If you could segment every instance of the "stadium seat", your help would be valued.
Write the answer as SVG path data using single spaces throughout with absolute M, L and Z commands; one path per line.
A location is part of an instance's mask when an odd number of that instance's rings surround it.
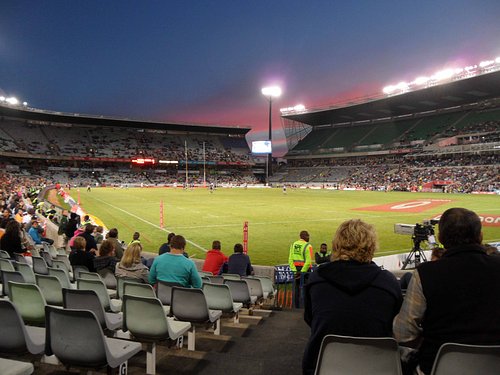
M 105 284 L 107 288 L 107 289 L 116 290 L 117 288 L 117 279 L 114 274 L 110 269 L 106 268 L 97 272 L 101 277 Z
M 71 283 L 70 280 L 69 276 L 67 273 L 65 267 L 64 269 L 56 268 L 49 268 L 49 276 L 53 276 L 58 278 L 61 284 L 62 288 L 71 288 L 75 289 L 76 285 Z
M 43 251 L 41 252 L 40 253 L 41 257 L 44 259 L 48 267 L 52 267 L 53 265 L 53 261 L 52 257 L 48 252 L 44 251 Z
M 243 305 L 243 304 L 238 302 L 234 302 L 229 287 L 225 285 L 205 283 L 202 288 L 207 302 L 208 308 L 214 310 L 221 310 L 223 314 L 222 316 L 225 317 L 229 316 L 234 318 L 234 323 L 239 323 L 239 312 Z
M 157 294 L 157 298 L 161 301 L 163 305 L 169 306 L 171 305 L 172 287 L 177 286 L 183 287 L 182 286 L 182 285 L 178 283 L 173 282 L 169 282 L 158 280 L 156 292 Z
M 262 285 L 264 296 L 264 298 L 273 298 L 276 294 L 276 290 L 272 280 L 268 277 L 260 276 L 252 276 L 252 277 L 260 280 Z M 266 297 L 266 293 L 267 293 L 267 297 Z
M 29 284 L 14 282 L 9 282 L 9 287 L 11 295 L 11 300 L 17 308 L 26 324 L 35 325 L 43 325 L 45 322 L 45 310 L 46 302 L 40 289 L 36 284 Z
M 243 306 L 248 307 L 255 304 L 257 300 L 257 297 L 250 294 L 250 289 L 247 280 L 225 280 L 224 284 L 228 285 L 229 289 L 231 290 L 231 294 L 234 302 L 239 302 L 243 304 Z
M 72 366 L 94 369 L 105 367 L 113 369 L 125 363 L 137 353 L 141 351 L 141 344 L 134 342 L 105 337 L 102 329 L 94 313 L 88 310 L 82 310 L 62 309 L 46 306 L 46 325 L 47 335 L 45 351 L 46 355 L 54 355 L 68 368 Z
M 224 278 L 221 276 L 205 276 L 209 279 L 210 283 L 219 284 L 223 284 L 224 282 Z
M 61 306 L 63 305 L 62 286 L 58 278 L 54 276 L 46 275 L 42 275 L 36 274 L 36 283 L 39 287 L 45 299 L 46 303 L 50 305 Z
M 95 315 L 101 326 L 105 330 L 114 331 L 122 328 L 123 321 L 122 314 L 106 312 L 105 311 L 95 291 L 90 290 L 67 289 L 66 287 L 63 291 L 63 304 L 64 308 L 73 309 L 83 309 L 92 311 Z
M 260 280 L 252 277 L 246 277 L 242 279 L 248 282 L 247 283 L 250 289 L 250 294 L 251 296 L 255 296 L 257 297 L 257 301 L 261 301 L 263 299 L 267 298 L 267 293 L 266 295 L 264 294 L 262 284 Z
M 398 346 L 397 342 L 392 338 L 372 338 L 328 335 L 323 338 L 316 367 L 315 375 L 349 375 L 353 374 L 360 375 L 402 375 L 402 371 Z
M 213 327 L 215 335 L 220 335 L 220 318 L 222 315 L 222 311 L 218 310 L 209 310 L 204 293 L 201 289 L 177 287 L 172 287 L 171 313 L 175 318 L 177 320 L 191 323 L 192 327 L 188 334 L 188 350 L 193 351 L 195 350 L 195 325 L 199 325 Z
M 436 357 L 432 370 L 431 375 L 453 375 L 451 374 L 472 375 L 478 374 L 485 375 L 494 375 L 499 373 L 500 369 L 500 345 L 493 346 L 471 345 L 452 343 L 446 343 L 441 346 Z
M 34 355 L 42 354 L 44 352 L 45 340 L 45 329 L 40 327 L 25 326 L 21 315 L 16 307 L 11 301 L 5 300 L 0 300 L 0 320 L 3 324 L 0 324 L 0 337 L 3 337 L 0 341 L 0 353 L 13 353 L 17 354 L 30 353 Z M 3 371 L 3 367 L 0 367 Z
M 221 275 L 224 279 L 225 280 L 240 280 L 241 278 L 241 276 L 237 274 L 223 273 Z
M 142 280 L 137 279 L 128 277 L 117 277 L 117 290 L 116 288 L 117 297 L 115 298 L 119 298 L 121 299 L 123 295 L 123 290 L 124 284 L 125 282 L 132 283 L 136 283 L 141 284 L 143 283 Z
M 0 367 L 2 370 L 2 375 L 29 375 L 34 373 L 34 367 L 32 363 L 24 362 L 10 359 L 0 358 Z
M 15 271 L 15 269 L 14 265 L 11 260 L 3 258 L 0 258 L 0 270 L 3 271 Z
M 26 282 L 21 272 L 17 271 L 9 271 L 3 270 L 1 274 L 3 287 L 2 290 L 2 295 L 7 296 L 10 300 L 11 298 L 10 287 L 9 282 L 14 281 L 12 282 L 24 283 Z
M 198 272 L 200 276 L 200 277 L 207 276 L 212 276 L 214 275 L 210 272 L 202 271 L 198 271 Z
M 183 334 L 191 329 L 191 323 L 187 322 L 177 321 L 172 318 L 166 317 L 161 302 L 156 298 L 143 297 L 125 294 L 123 297 L 123 315 L 124 319 L 123 330 L 131 333 L 135 339 L 147 343 L 147 365 L 146 374 L 156 374 L 156 343 L 168 340 L 178 340 L 182 348 L 182 342 Z
M 73 281 L 75 281 L 80 278 L 80 272 L 89 272 L 89 270 L 86 266 L 80 265 L 74 265 L 76 266 L 72 266 L 73 274 Z
M 94 290 L 98 296 L 105 311 L 117 312 L 121 311 L 122 301 L 115 299 L 110 299 L 108 292 L 104 283 L 102 280 L 80 278 L 77 281 L 77 289 L 84 290 Z
M 36 282 L 35 275 L 33 271 L 32 267 L 27 264 L 23 263 L 17 263 L 16 265 L 18 272 L 20 272 L 23 276 L 25 282 L 35 284 Z
M 28 264 L 27 260 L 26 259 L 22 254 L 14 253 L 14 258 L 16 262 L 21 263 Z
M 8 252 L 4 250 L 0 250 L 0 259 L 10 259 L 10 256 Z
M 33 262 L 33 270 L 35 274 L 39 274 L 48 275 L 48 266 L 44 258 L 42 257 L 33 256 L 32 258 Z

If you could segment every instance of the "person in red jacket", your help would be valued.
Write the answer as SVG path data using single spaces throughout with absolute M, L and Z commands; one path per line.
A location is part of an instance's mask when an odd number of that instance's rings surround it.
M 201 271 L 210 272 L 214 275 L 218 274 L 221 267 L 228 259 L 221 251 L 221 245 L 220 241 L 216 240 L 217 241 L 213 241 L 212 249 L 208 251 Z

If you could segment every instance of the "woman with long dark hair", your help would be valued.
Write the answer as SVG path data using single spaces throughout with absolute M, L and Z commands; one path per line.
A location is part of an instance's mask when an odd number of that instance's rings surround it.
M 2 237 L 0 241 L 0 248 L 8 252 L 11 258 L 14 259 L 14 253 L 23 253 L 24 249 L 22 245 L 22 241 L 19 223 L 16 220 L 12 219 L 6 223 L 5 233 Z

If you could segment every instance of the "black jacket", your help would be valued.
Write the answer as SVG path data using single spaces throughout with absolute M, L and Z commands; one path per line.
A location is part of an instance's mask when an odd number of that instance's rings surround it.
M 305 308 L 304 319 L 311 328 L 311 335 L 304 354 L 303 363 L 303 374 L 313 374 L 322 339 L 326 334 L 367 337 L 392 337 L 392 323 L 394 316 L 398 313 L 402 303 L 402 296 L 399 282 L 390 272 L 383 270 L 374 263 L 361 263 L 354 261 L 335 261 L 318 268 L 316 272 L 312 273 L 305 288 Z
M 425 373 L 430 373 L 436 355 L 439 348 L 443 343 L 450 342 L 471 344 L 500 345 L 500 257 L 487 255 L 480 245 L 464 245 L 459 247 L 447 249 L 442 258 L 434 262 L 427 262 L 420 265 L 418 269 L 423 291 L 426 301 L 426 310 L 422 324 L 423 330 L 423 341 L 419 351 L 419 363 L 421 370 Z

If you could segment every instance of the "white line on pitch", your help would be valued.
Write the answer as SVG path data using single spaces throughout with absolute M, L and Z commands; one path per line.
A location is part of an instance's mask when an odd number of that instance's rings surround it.
M 113 205 L 105 201 L 98 198 L 92 197 L 94 199 L 107 205 L 123 212 L 135 218 L 156 228 L 171 234 L 172 231 L 169 230 L 165 228 L 161 228 L 161 227 L 155 224 L 136 215 L 119 207 Z M 187 239 L 186 238 L 186 242 L 187 242 L 199 249 L 205 252 L 209 251 L 205 249 L 199 245 Z

